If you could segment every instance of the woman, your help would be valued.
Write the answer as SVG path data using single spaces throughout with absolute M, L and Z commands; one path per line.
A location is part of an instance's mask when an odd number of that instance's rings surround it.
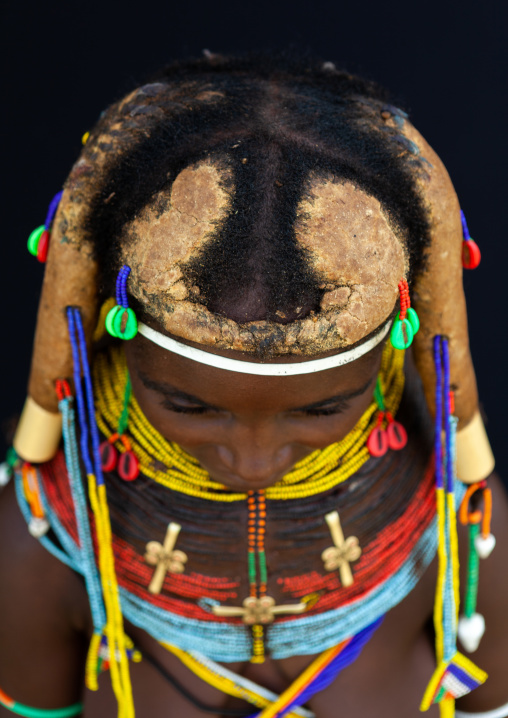
M 468 266 L 479 260 L 446 171 L 431 148 L 379 88 L 327 65 L 213 58 L 176 65 L 110 108 L 100 119 L 45 223 L 28 242 L 41 261 L 49 248 L 27 403 L 15 440 L 14 478 L 2 493 L 2 561 L 0 671 L 0 714 L 111 716 L 117 708 L 120 716 L 217 715 L 415 716 L 419 706 L 454 716 L 454 697 L 465 714 L 508 715 L 505 680 L 508 625 L 503 552 L 507 544 L 507 501 L 492 472 L 493 461 L 480 418 L 461 285 L 461 251 Z M 457 555 L 454 511 L 462 499 L 460 547 L 467 597 L 456 646 Z M 492 493 L 497 549 L 482 567 L 477 605 L 478 556 L 488 554 L 494 541 L 487 522 Z M 81 707 L 84 677 L 90 692 Z M 102 670 L 109 666 L 113 691 Z M 475 649 L 474 663 L 462 654 Z M 454 480 L 456 421 L 457 474 Z

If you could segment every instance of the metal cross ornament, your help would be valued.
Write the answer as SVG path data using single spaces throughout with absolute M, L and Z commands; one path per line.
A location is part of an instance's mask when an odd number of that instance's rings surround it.
M 354 536 L 345 539 L 339 519 L 339 515 L 336 510 L 324 516 L 330 530 L 334 546 L 326 549 L 322 552 L 321 557 L 324 563 L 325 570 L 330 571 L 339 570 L 341 582 L 344 587 L 352 586 L 354 580 L 350 565 L 350 562 L 358 560 L 362 553 L 359 543 L 358 538 Z
M 163 545 L 156 541 L 151 541 L 147 543 L 145 551 L 145 562 L 157 567 L 147 590 L 153 594 L 159 594 L 161 590 L 167 572 L 176 574 L 183 573 L 185 569 L 184 565 L 188 559 L 187 555 L 182 551 L 174 549 L 181 527 L 179 524 L 171 522 L 168 526 L 166 536 Z
M 243 607 L 213 606 L 212 610 L 216 616 L 227 617 L 242 617 L 244 623 L 249 626 L 257 624 L 265 625 L 273 622 L 275 617 L 282 614 L 298 614 L 304 612 L 307 607 L 304 603 L 289 605 L 276 605 L 274 599 L 269 596 L 264 596 L 259 598 L 253 597 L 246 598 L 243 602 Z

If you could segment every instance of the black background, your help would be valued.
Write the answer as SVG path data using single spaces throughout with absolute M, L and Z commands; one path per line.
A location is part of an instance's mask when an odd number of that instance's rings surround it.
M 80 139 L 104 107 L 162 65 L 175 58 L 200 54 L 203 48 L 225 53 L 258 48 L 284 48 L 292 45 L 385 84 L 410 111 L 413 122 L 444 160 L 457 190 L 472 233 L 484 253 L 480 268 L 464 277 L 469 310 L 471 343 L 482 401 L 488 417 L 488 429 L 501 473 L 508 479 L 504 412 L 508 397 L 505 364 L 506 289 L 505 268 L 508 255 L 506 231 L 506 169 L 508 162 L 507 119 L 508 11 L 503 1 L 491 2 L 353 2 L 316 0 L 304 4 L 261 0 L 255 3 L 227 2 L 155 2 L 142 0 L 130 6 L 125 2 L 21 2 L 0 2 L 0 14 L 2 191 L 0 283 L 2 313 L 0 418 L 4 420 L 20 411 L 24 399 L 42 268 L 26 251 L 26 238 L 32 229 L 43 222 L 48 203 L 61 186 L 80 149 Z

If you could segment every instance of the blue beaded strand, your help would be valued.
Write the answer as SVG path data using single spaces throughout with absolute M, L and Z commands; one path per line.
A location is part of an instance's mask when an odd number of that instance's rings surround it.
M 450 369 L 448 339 L 442 337 L 441 345 L 443 360 L 443 373 L 444 411 L 446 458 L 446 489 L 448 494 L 454 494 L 455 468 L 454 454 L 455 434 L 457 422 L 451 413 L 450 386 Z M 453 586 L 453 561 L 449 560 L 447 565 L 446 580 L 445 609 L 444 661 L 451 661 L 457 650 L 456 642 L 457 626 L 456 620 L 457 610 Z M 446 540 L 450 559 L 452 555 L 451 542 L 451 531 L 456 529 L 451 524 L 451 518 L 447 510 L 446 521 Z
M 53 221 L 60 202 L 63 194 L 63 189 L 54 196 L 49 205 L 44 225 L 47 231 L 49 230 Z
M 133 339 L 136 335 L 138 330 L 138 324 L 134 311 L 129 307 L 127 293 L 127 281 L 132 268 L 124 264 L 117 275 L 115 295 L 116 304 L 108 313 L 105 320 L 105 325 L 107 330 L 113 337 L 125 340 Z
M 434 448 L 435 470 L 435 476 L 436 488 L 444 488 L 443 471 L 442 442 L 443 418 L 443 395 L 441 379 L 442 375 L 441 349 L 440 336 L 434 337 L 434 360 L 436 376 L 435 401 L 435 417 Z
M 116 301 L 117 305 L 128 309 L 128 302 L 126 285 L 131 269 L 128 265 L 123 265 L 117 277 L 116 284 Z
M 445 488 L 448 495 L 455 493 L 455 439 L 457 420 L 451 413 L 450 390 L 450 369 L 448 339 L 437 335 L 434 339 L 434 357 L 436 373 L 436 415 L 435 436 L 436 450 L 439 443 L 439 462 L 436 458 L 436 487 Z M 451 661 L 456 653 L 456 634 L 457 630 L 455 598 L 453 584 L 453 569 L 451 541 L 451 533 L 454 529 L 451 524 L 451 518 L 446 504 L 445 507 L 445 547 L 447 558 L 443 598 L 443 660 L 447 662 Z M 444 445 L 445 449 L 443 454 L 442 445 L 443 427 L 445 436 Z
M 460 211 L 462 228 L 463 232 L 463 237 L 464 241 L 468 241 L 471 239 L 468 228 L 467 222 L 463 211 L 461 209 Z
M 74 308 L 74 318 L 77 331 L 78 341 L 84 380 L 86 399 L 87 397 L 88 418 L 91 438 L 94 473 L 98 486 L 104 484 L 104 480 L 100 452 L 100 437 L 95 416 L 95 404 L 93 390 L 93 386 L 88 358 L 85 335 L 79 308 Z
M 100 456 L 100 439 L 95 417 L 95 409 L 91 376 L 88 362 L 86 342 L 79 308 L 67 307 L 67 313 L 69 333 L 73 359 L 75 387 L 81 436 L 80 443 L 82 455 L 87 475 L 94 475 L 98 485 L 102 485 L 104 481 Z M 89 436 L 91 441 L 92 451 L 91 455 L 89 448 Z M 84 393 L 81 382 L 81 371 L 83 375 Z
M 97 569 L 90 527 L 86 496 L 82 481 L 75 425 L 75 421 L 72 397 L 66 397 L 59 402 L 59 408 L 62 413 L 64 448 L 70 488 L 73 499 L 77 527 L 80 545 L 82 572 L 85 578 L 91 609 L 94 628 L 97 632 L 101 632 L 106 622 L 106 618 L 101 589 L 100 580 Z
M 73 360 L 73 374 L 75 389 L 80 431 L 80 439 L 81 455 L 87 475 L 93 474 L 93 465 L 90 457 L 89 446 L 89 435 L 88 424 L 86 416 L 85 402 L 83 392 L 81 374 L 81 365 L 76 334 L 76 330 L 73 307 L 67 307 L 67 315 L 69 335 Z

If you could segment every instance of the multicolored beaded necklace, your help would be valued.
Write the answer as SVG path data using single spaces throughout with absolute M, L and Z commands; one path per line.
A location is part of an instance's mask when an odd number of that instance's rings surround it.
M 188 612 L 155 591 L 147 602 L 150 593 L 137 589 L 127 580 L 134 567 L 140 564 L 138 556 L 112 533 L 112 537 L 123 615 L 161 640 L 172 642 L 177 638 L 182 650 L 192 650 L 199 646 L 210 656 L 222 661 L 244 659 L 249 656 L 255 661 L 263 660 L 265 639 L 264 628 L 277 614 L 277 608 L 285 608 L 290 615 L 306 611 L 306 618 L 282 618 L 269 626 L 269 651 L 274 658 L 301 653 L 312 653 L 351 642 L 351 635 L 370 636 L 368 627 L 377 625 L 378 618 L 405 595 L 417 581 L 413 566 L 427 564 L 432 553 L 429 522 L 432 516 L 432 503 L 428 489 L 430 482 L 424 481 L 422 497 L 426 495 L 426 501 L 416 500 L 417 506 L 425 508 L 420 521 L 421 531 L 415 535 L 416 548 L 412 562 L 407 562 L 407 555 L 399 555 L 397 562 L 389 561 L 385 552 L 388 582 L 381 583 L 372 606 L 365 605 L 356 587 L 356 612 L 349 598 L 344 608 L 335 609 L 331 593 L 323 594 L 324 603 L 320 605 L 320 589 L 309 599 L 284 607 L 277 607 L 266 593 L 267 571 L 264 543 L 266 500 L 275 506 L 282 500 L 298 499 L 294 506 L 304 507 L 319 491 L 321 504 L 323 478 L 328 478 L 328 496 L 365 463 L 370 455 L 365 449 L 366 439 L 374 429 L 381 426 L 377 410 L 396 412 L 401 397 L 403 382 L 403 355 L 389 348 L 384 356 L 379 386 L 386 398 L 382 406 L 375 400 L 360 421 L 354 432 L 328 451 L 334 458 L 334 467 L 325 452 L 318 452 L 297 467 L 285 491 L 270 496 L 259 493 L 233 496 L 233 504 L 246 502 L 248 507 L 248 560 L 249 596 L 238 609 L 222 604 L 228 596 L 228 585 L 222 580 L 223 588 L 217 591 L 218 585 L 201 580 L 192 591 L 195 596 L 201 595 L 201 606 L 195 618 L 187 618 Z M 62 490 L 62 483 L 46 476 L 44 471 L 38 476 L 44 496 L 42 502 L 52 527 L 67 555 L 67 562 L 84 573 L 84 564 L 94 565 L 98 551 L 87 549 L 88 562 L 78 544 L 84 543 L 69 510 L 73 503 L 84 506 L 75 486 L 72 499 L 63 492 L 59 499 L 54 489 Z M 179 471 L 170 473 L 169 481 L 177 480 L 176 485 L 168 486 L 168 479 L 159 467 L 154 473 L 154 485 L 167 492 L 168 488 L 180 494 L 179 505 L 184 498 L 222 505 L 230 504 L 225 487 L 212 485 L 205 478 L 205 490 L 197 493 L 195 484 L 187 483 L 189 474 L 195 479 L 195 462 L 190 461 L 194 471 L 189 471 L 185 455 L 152 431 L 151 441 L 175 451 L 178 457 L 174 461 Z M 110 436 L 125 428 L 125 395 L 130 394 L 124 363 L 122 387 L 117 405 L 109 409 L 114 420 L 110 428 L 104 422 L 108 407 L 103 398 L 115 389 L 122 360 L 121 354 L 117 351 L 112 361 L 98 359 L 96 366 L 97 421 L 105 436 Z M 122 455 L 131 450 L 140 455 L 142 474 L 150 475 L 150 464 L 157 455 L 153 453 L 146 465 L 139 447 L 144 437 L 135 419 L 129 421 L 129 440 L 123 434 L 113 441 Z M 66 460 L 69 477 L 79 471 L 76 466 L 71 470 L 76 453 L 72 436 L 72 422 L 69 412 L 70 397 L 61 394 L 62 411 L 70 423 L 63 422 L 68 450 Z M 335 544 L 344 541 L 337 512 L 331 511 L 327 517 Z M 340 595 L 341 590 L 335 569 L 343 566 L 345 558 L 341 553 L 342 547 L 334 545 L 335 561 L 328 578 L 335 580 Z M 100 609 L 99 593 L 91 575 L 87 583 L 92 594 L 96 598 L 95 625 L 104 625 Z M 333 656 L 328 657 L 333 665 L 346 665 L 350 651 L 362 643 L 355 639 L 340 661 Z M 133 398 L 128 397 L 129 417 L 139 410 Z M 194 577 L 179 576 L 178 580 L 190 589 Z M 163 582 L 166 587 L 177 578 L 169 571 Z M 306 483 L 303 473 L 305 465 L 314 471 Z M 98 630 L 92 642 L 98 648 L 102 642 Z M 339 568 L 343 591 L 351 591 L 348 587 Z M 253 630 L 250 642 L 245 632 L 250 624 Z M 230 592 L 235 583 L 230 583 L 229 595 L 236 599 L 237 591 Z M 401 530 L 405 532 L 406 515 L 401 518 Z M 115 506 L 110 504 L 113 525 L 115 520 Z M 391 525 L 391 540 L 398 533 Z M 299 590 L 289 582 L 287 590 Z M 323 662 L 319 674 L 329 663 Z M 336 634 L 339 625 L 343 635 Z M 314 639 L 309 641 L 309 628 Z M 87 523 L 83 514 L 80 523 Z M 219 600 L 212 598 L 214 590 Z M 222 641 L 217 641 L 217 629 Z M 144 576 L 148 572 L 145 562 Z M 326 473 L 333 473 L 332 480 Z M 335 537 L 331 526 L 335 525 Z M 254 606 L 246 605 L 253 600 Z
M 353 659 L 353 648 L 346 651 L 345 646 L 362 646 L 361 636 L 369 636 L 383 614 L 408 594 L 435 553 L 434 511 L 431 470 L 403 502 L 403 513 L 382 532 L 373 532 L 379 543 L 380 555 L 369 543 L 369 559 L 361 558 L 354 570 L 359 582 L 351 585 L 350 562 L 359 560 L 358 543 L 355 537 L 345 538 L 337 510 L 327 510 L 326 521 L 335 545 L 322 553 L 325 570 L 340 589 L 338 603 L 332 598 L 333 590 L 317 596 L 304 596 L 293 579 L 280 577 L 300 603 L 279 607 L 266 593 L 268 573 L 265 551 L 267 501 L 274 512 L 281 498 L 300 511 L 319 493 L 319 503 L 323 508 L 328 500 L 335 503 L 346 479 L 360 469 L 351 469 L 373 430 L 382 427 L 376 409 L 390 420 L 397 407 L 389 390 L 380 403 L 379 396 L 358 424 L 365 422 L 362 440 L 339 442 L 351 466 L 331 469 L 334 476 L 327 491 L 322 488 L 330 460 L 312 456 L 309 486 L 300 473 L 283 493 L 238 495 L 228 500 L 225 487 L 206 483 L 202 494 L 188 478 L 196 479 L 195 468 L 187 473 L 187 465 L 181 456 L 166 482 L 160 480 L 161 468 L 153 465 L 157 453 L 152 455 L 152 468 L 140 455 L 143 480 L 169 494 L 162 504 L 175 512 L 183 509 L 186 501 L 222 506 L 248 503 L 248 565 L 249 595 L 240 607 L 227 605 L 228 598 L 237 599 L 239 585 L 224 583 L 212 599 L 214 580 L 207 582 L 171 569 L 172 562 L 180 565 L 185 562 L 173 547 L 182 526 L 171 521 L 157 561 L 156 573 L 163 567 L 160 588 L 142 589 L 132 581 L 132 571 L 144 566 L 145 588 L 151 572 L 131 545 L 117 537 L 114 496 L 107 495 L 100 465 L 99 438 L 95 422 L 106 427 L 105 437 L 113 435 L 126 406 L 120 401 L 115 408 L 115 423 L 109 428 L 105 422 L 103 396 L 118 379 L 105 363 L 106 371 L 94 381 L 98 390 L 97 416 L 86 420 L 86 406 L 93 407 L 91 378 L 85 366 L 85 392 L 76 384 L 83 451 L 94 515 L 92 519 L 83 497 L 71 397 L 64 390 L 61 395 L 69 485 L 53 481 L 42 466 L 29 483 L 32 500 L 24 494 L 22 477 L 17 485 L 21 508 L 29 518 L 35 491 L 40 509 L 61 545 L 57 546 L 44 535 L 41 542 L 86 578 L 96 630 L 92 642 L 87 671 L 92 688 L 104 634 L 113 651 L 109 650 L 111 674 L 123 717 L 133 716 L 132 700 L 126 660 L 133 654 L 122 631 L 122 614 L 162 642 L 179 645 L 179 650 L 191 652 L 199 646 L 207 656 L 223 661 L 262 660 L 265 644 L 274 659 L 300 654 L 311 654 L 325 649 L 312 676 L 308 676 L 298 688 L 298 700 L 315 692 Z M 192 619 L 180 602 L 158 592 L 175 590 L 176 585 L 198 598 Z M 262 717 L 287 715 L 295 695 L 291 690 L 278 701 L 262 713 Z M 139 451 L 136 421 L 129 421 L 132 443 L 118 438 L 117 449 L 123 454 Z M 79 339 L 77 378 L 85 346 L 79 317 L 71 309 L 70 328 Z M 381 388 L 396 387 L 401 395 L 403 379 L 395 376 L 392 363 L 380 381 Z M 388 567 L 380 580 L 379 574 L 370 589 L 362 571 L 379 570 L 381 554 Z M 88 455 L 87 431 L 92 433 L 93 459 Z M 388 560 L 389 545 L 397 545 L 397 556 Z M 180 496 L 177 505 L 170 498 L 174 491 Z M 399 536 L 411 536 L 411 546 Z M 129 399 L 129 415 L 135 400 Z M 129 387 L 124 373 L 123 388 Z M 154 469 L 153 480 L 146 469 Z M 250 639 L 245 630 L 252 627 Z M 359 466 L 366 465 L 368 454 Z
M 380 425 L 379 418 L 387 424 L 398 409 L 404 386 L 404 352 L 395 349 L 387 342 L 383 355 L 377 390 L 384 396 L 385 412 L 380 412 L 379 400 L 374 399 L 353 430 L 343 439 L 322 450 L 315 451 L 299 463 L 276 485 L 268 488 L 265 493 L 267 499 L 278 500 L 300 499 L 328 491 L 352 476 L 371 456 L 367 444 L 368 437 Z M 142 474 L 174 491 L 208 500 L 232 502 L 247 500 L 247 494 L 232 491 L 225 486 L 213 481 L 195 458 L 186 453 L 175 443 L 167 441 L 145 418 L 134 396 L 129 394 L 128 404 L 130 443 L 135 454 L 139 460 Z M 99 355 L 94 362 L 94 380 L 97 398 L 97 424 L 102 434 L 107 437 L 118 435 L 117 428 L 124 409 L 128 376 L 125 358 L 120 348 L 114 348 L 110 355 Z M 119 435 L 114 443 L 117 450 L 122 454 L 127 450 Z M 165 469 L 159 468 L 162 463 Z

